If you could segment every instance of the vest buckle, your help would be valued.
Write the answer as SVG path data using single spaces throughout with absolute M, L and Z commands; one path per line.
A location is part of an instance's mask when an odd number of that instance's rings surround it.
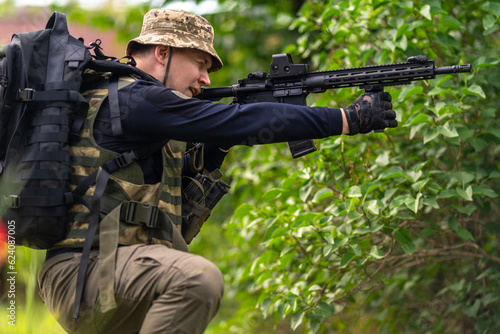
M 138 158 L 134 151 L 129 151 L 121 154 L 117 157 L 116 158 L 115 160 L 118 166 L 118 168 L 121 168 L 129 165 Z
M 0 205 L 4 205 L 9 207 L 13 209 L 17 209 L 20 208 L 20 197 L 16 195 L 4 195 L 0 197 Z
M 19 90 L 17 96 L 17 100 L 28 102 L 33 101 L 35 98 L 35 89 L 30 88 L 26 88 L 22 90 Z
M 144 225 L 150 228 L 157 228 L 158 224 L 158 220 L 159 208 L 156 206 L 134 201 L 130 201 L 125 204 L 122 209 L 121 217 L 126 223 L 131 224 L 140 225 L 138 224 Z

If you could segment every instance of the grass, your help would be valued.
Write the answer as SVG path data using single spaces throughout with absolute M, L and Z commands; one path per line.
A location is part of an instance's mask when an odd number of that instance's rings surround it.
M 45 251 L 40 251 L 34 250 L 24 247 L 15 247 L 15 275 L 7 274 L 11 272 L 6 265 L 1 269 L 2 283 L 6 283 L 9 277 L 15 277 L 15 289 L 10 287 L 9 283 L 0 298 L 0 333 L 13 334 L 60 334 L 65 332 L 50 313 L 45 306 L 37 294 L 36 289 L 37 282 L 36 275 L 44 260 Z M 15 301 L 15 323 L 8 324 L 12 319 L 9 318 L 11 301 Z M 13 291 L 15 296 L 11 295 Z

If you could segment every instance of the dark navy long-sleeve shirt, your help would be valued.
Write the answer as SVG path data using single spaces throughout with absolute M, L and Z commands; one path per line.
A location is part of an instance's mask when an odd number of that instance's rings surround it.
M 172 140 L 191 142 L 198 142 L 222 146 L 267 144 L 271 143 L 320 138 L 342 134 L 342 118 L 340 110 L 323 107 L 312 107 L 273 103 L 234 104 L 228 105 L 187 97 L 174 90 L 163 87 L 160 83 L 139 80 L 118 90 L 118 96 L 124 135 L 112 136 L 109 105 L 106 99 L 98 114 L 94 128 L 95 139 L 100 146 L 120 153 L 142 147 Z M 145 174 L 146 182 L 158 180 L 162 168 L 161 157 L 155 155 L 139 162 Z

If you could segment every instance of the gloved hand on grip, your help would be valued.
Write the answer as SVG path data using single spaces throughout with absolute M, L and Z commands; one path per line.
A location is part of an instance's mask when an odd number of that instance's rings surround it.
M 397 127 L 398 123 L 396 119 L 396 114 L 394 110 L 392 110 L 391 95 L 383 91 L 375 92 L 366 93 L 348 107 L 344 109 L 349 127 L 349 135 L 355 135 L 359 133 L 368 133 L 374 130 L 382 130 L 389 127 Z

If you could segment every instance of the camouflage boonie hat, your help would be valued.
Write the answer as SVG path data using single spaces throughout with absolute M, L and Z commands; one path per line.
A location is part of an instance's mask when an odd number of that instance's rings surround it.
M 207 20 L 202 17 L 183 10 L 165 9 L 153 9 L 145 14 L 141 31 L 140 36 L 131 40 L 127 45 L 126 54 L 130 55 L 131 48 L 133 43 L 162 45 L 180 48 L 194 48 L 206 52 L 211 55 L 213 59 L 213 63 L 208 72 L 213 72 L 219 70 L 223 65 L 221 60 L 213 46 L 214 34 L 213 28 Z

